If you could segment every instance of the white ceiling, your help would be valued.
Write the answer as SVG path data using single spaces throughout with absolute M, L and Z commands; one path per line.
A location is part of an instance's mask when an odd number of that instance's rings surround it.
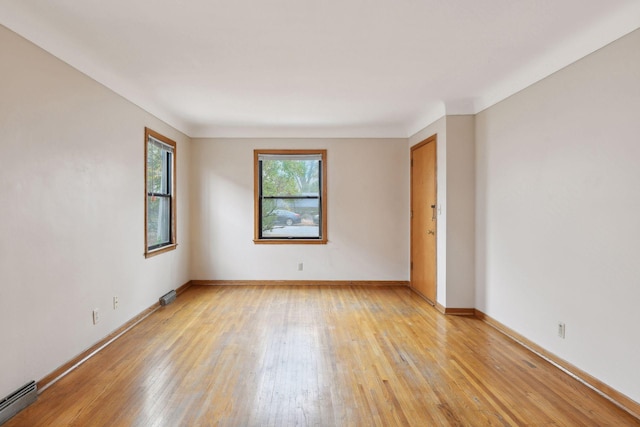
M 234 136 L 375 137 L 408 137 L 444 114 L 474 114 L 620 37 L 640 27 L 640 0 L 106 0 L 0 0 L 0 23 L 9 28 L 192 137 Z

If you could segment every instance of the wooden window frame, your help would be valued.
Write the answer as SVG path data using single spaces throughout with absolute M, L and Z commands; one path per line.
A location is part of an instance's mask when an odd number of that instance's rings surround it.
M 327 217 L 328 217 L 327 202 L 327 149 L 254 149 L 254 243 L 259 244 L 327 244 L 328 240 Z M 259 156 L 264 155 L 320 155 L 321 159 L 320 172 L 321 176 L 320 183 L 320 234 L 320 238 L 297 238 L 293 237 L 285 238 L 270 238 L 260 237 L 261 221 L 260 187 L 261 181 L 259 162 Z
M 145 258 L 151 257 L 176 249 L 177 245 L 177 205 L 176 201 L 177 197 L 177 171 L 176 167 L 177 163 L 177 146 L 176 142 L 153 130 L 145 127 L 144 150 L 144 213 L 144 233 L 145 249 L 144 254 Z M 148 234 L 148 196 L 151 196 L 148 192 L 147 171 L 147 167 L 149 143 L 150 138 L 155 139 L 173 148 L 171 159 L 170 192 L 170 222 L 169 226 L 170 238 L 168 243 L 153 249 L 149 249 Z

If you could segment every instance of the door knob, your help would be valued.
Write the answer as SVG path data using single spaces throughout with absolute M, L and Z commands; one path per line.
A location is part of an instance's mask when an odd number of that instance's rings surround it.
M 431 235 L 435 235 L 435 231 L 433 230 L 427 230 L 427 234 Z

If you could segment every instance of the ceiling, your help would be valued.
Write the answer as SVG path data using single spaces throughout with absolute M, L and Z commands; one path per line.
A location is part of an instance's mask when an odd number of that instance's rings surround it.
M 0 0 L 0 23 L 28 39 L 191 137 L 408 137 L 445 114 L 475 114 L 633 30 L 640 27 L 640 0 L 182 0 Z

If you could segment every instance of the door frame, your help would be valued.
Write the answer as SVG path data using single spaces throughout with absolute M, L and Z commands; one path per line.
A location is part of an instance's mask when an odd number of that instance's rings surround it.
M 434 142 L 435 162 L 434 170 L 435 180 L 436 213 L 439 211 L 438 196 L 438 154 L 437 133 L 410 147 L 410 285 L 411 289 L 432 305 L 437 307 L 438 285 L 438 271 L 437 267 L 438 253 L 438 221 L 436 218 L 435 249 L 434 254 L 435 260 L 434 264 L 435 268 L 435 284 L 434 301 L 432 301 L 416 289 L 413 285 L 413 258 L 414 242 L 413 227 L 414 229 L 413 214 L 414 188 L 413 187 L 413 152 L 418 149 L 430 143 Z

